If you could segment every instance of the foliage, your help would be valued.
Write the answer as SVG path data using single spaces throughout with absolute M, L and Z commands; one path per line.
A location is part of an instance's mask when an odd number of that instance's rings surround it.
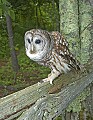
M 0 86 L 4 86 L 4 88 L 8 86 L 14 86 L 14 88 L 16 91 L 18 87 L 18 90 L 23 88 L 29 85 L 31 85 L 38 82 L 42 79 L 46 77 L 47 77 L 48 73 L 50 72 L 49 68 L 44 67 L 39 65 L 36 63 L 32 61 L 26 56 L 24 50 L 25 52 L 24 48 L 23 50 L 20 50 L 20 54 L 18 56 L 19 63 L 20 65 L 20 69 L 18 73 L 16 75 L 15 72 L 12 71 L 11 60 L 10 58 L 9 60 L 4 62 L 2 61 L 0 61 L 0 63 L 3 63 L 1 64 L 0 65 L 1 65 L 0 74 Z
M 15 19 L 15 15 L 11 5 L 10 2 L 9 2 L 6 0 L 0 0 L 0 12 L 1 16 L 3 15 L 7 16 L 5 15 L 8 14 L 12 17 L 13 21 Z
M 5 35 L 5 33 L 2 33 L 0 36 L 0 41 L 2 41 L 0 45 L 0 58 L 6 58 L 6 56 L 9 56 L 9 48 L 7 38 Z M 4 39 L 4 40 L 3 41 L 3 39 Z
M 4 90 L 5 90 L 4 94 L 6 94 L 5 92 L 7 92 L 5 86 L 12 86 L 17 87 L 20 89 L 23 88 L 23 87 L 20 88 L 20 86 L 20 85 L 24 86 L 36 83 L 38 81 L 46 77 L 50 70 L 49 69 L 42 66 L 40 66 L 27 58 L 24 52 L 25 52 L 24 47 L 24 35 L 25 31 L 26 31 L 33 28 L 37 28 L 46 29 L 50 31 L 51 30 L 57 29 L 55 17 L 54 12 L 58 17 L 58 1 L 56 0 L 53 2 L 52 2 L 49 0 L 43 1 L 45 0 L 26 0 L 28 1 L 20 0 L 0 0 L 0 41 L 0 68 L 1 66 L 0 73 L 0 86 L 3 86 Z M 8 40 L 8 36 L 6 26 L 6 21 L 5 17 L 7 13 L 8 14 L 10 15 L 12 19 L 12 23 L 14 35 L 14 41 L 15 49 L 17 54 L 20 67 L 20 71 L 16 74 L 12 71 L 10 55 L 10 50 Z M 1 91 L 3 91 L 2 89 Z
M 3 85 L 8 85 L 12 84 L 12 86 L 15 82 L 15 78 L 16 79 L 16 83 L 19 83 L 25 81 L 23 82 L 27 82 L 31 84 L 32 80 L 34 83 L 36 79 L 36 82 L 39 81 L 39 80 L 44 78 L 47 77 L 47 73 L 48 74 L 50 70 L 48 68 L 41 66 L 40 66 L 36 63 L 32 61 L 28 58 L 27 57 L 24 52 L 23 50 L 19 51 L 22 53 L 18 56 L 19 63 L 21 68 L 19 72 L 15 75 L 15 72 L 12 71 L 11 64 L 11 58 L 4 66 L 0 67 L 2 68 L 0 71 L 0 84 Z
M 1 45 L 0 49 L 1 48 L 0 54 L 1 54 L 0 58 L 5 57 L 7 56 L 5 55 L 7 55 L 9 50 L 8 46 L 7 35 L 6 29 L 6 25 L 5 22 L 6 24 L 5 20 L 5 16 L 8 14 L 13 18 L 11 19 L 15 19 L 15 15 L 13 9 L 12 11 L 12 7 L 11 4 L 6 0 L 2 0 L 4 1 L 0 0 L 0 15 L 1 15 L 0 19 L 1 23 L 0 22 L 1 29 L 0 30 L 1 34 L 0 39 Z M 7 54 L 6 52 L 7 50 Z
M 57 15 L 58 17 L 58 10 L 57 6 L 58 2 L 56 0 L 53 2 L 52 2 L 49 0 L 44 1 L 44 0 L 26 0 L 28 1 L 20 0 L 0 0 L 0 22 L 0 33 L 1 31 L 0 42 L 0 58 L 7 57 L 9 57 L 9 53 L 8 40 L 6 28 L 5 14 L 8 13 L 12 18 L 13 22 L 12 27 L 13 25 L 14 35 L 15 48 L 18 52 L 24 45 L 24 35 L 25 31 L 26 31 L 33 28 L 37 28 L 46 29 L 50 31 L 51 30 L 57 29 L 57 21 L 55 19 Z M 5 40 L 3 41 L 2 42 L 2 37 Z M 7 53 L 5 52 L 6 50 L 7 52 Z M 56 12 L 56 16 L 55 14 Z M 5 43 L 5 47 L 4 45 Z

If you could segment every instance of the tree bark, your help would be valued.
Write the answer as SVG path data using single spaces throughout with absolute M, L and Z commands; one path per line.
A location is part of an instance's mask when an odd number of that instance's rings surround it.
M 80 46 L 79 43 L 80 39 L 79 38 L 79 30 L 78 23 L 79 25 L 78 21 L 79 17 L 78 19 L 78 4 L 77 0 L 59 0 L 59 4 L 60 18 L 60 32 L 62 32 L 62 33 L 66 38 L 69 43 L 70 50 L 72 51 L 74 55 L 78 57 L 79 55 L 79 50 L 80 52 L 79 47 Z
M 93 13 L 93 6 L 90 1 L 91 0 L 78 0 L 79 2 L 79 16 L 80 20 L 79 18 L 80 23 L 79 21 L 80 25 L 80 32 L 81 46 L 81 61 L 84 65 L 85 62 L 86 64 L 87 62 L 90 58 L 91 54 L 93 54 L 93 17 L 92 19 Z
M 59 0 L 60 5 L 59 3 L 60 19 L 60 30 L 67 39 L 70 45 L 70 48 L 72 52 L 73 52 L 76 57 L 78 57 L 81 62 L 81 63 L 85 64 L 90 58 L 90 56 L 92 60 L 93 56 L 93 39 L 92 41 L 93 33 L 93 4 L 92 0 Z
M 18 62 L 15 50 L 14 48 L 13 37 L 12 23 L 11 17 L 7 14 L 6 17 L 7 28 L 9 39 L 9 43 L 11 56 L 12 63 L 12 67 L 15 72 L 18 72 L 19 68 Z

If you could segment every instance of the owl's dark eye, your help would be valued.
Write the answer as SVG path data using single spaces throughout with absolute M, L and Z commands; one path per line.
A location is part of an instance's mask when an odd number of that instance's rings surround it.
M 39 40 L 38 38 L 35 42 L 36 44 L 40 44 L 41 42 L 40 38 Z
M 29 38 L 27 39 L 28 43 L 32 43 L 31 42 Z

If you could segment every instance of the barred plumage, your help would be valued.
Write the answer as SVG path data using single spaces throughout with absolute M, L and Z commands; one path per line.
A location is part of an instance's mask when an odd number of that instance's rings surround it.
M 47 76 L 49 77 L 42 80 L 45 82 L 50 81 L 50 84 L 52 84 L 53 80 L 57 77 L 63 72 L 67 73 L 69 71 L 72 69 L 79 70 L 80 68 L 80 64 L 73 56 L 70 52 L 68 47 L 68 43 L 67 42 L 64 38 L 60 33 L 56 31 L 50 32 L 43 30 L 37 29 L 33 29 L 31 30 L 26 32 L 25 35 L 25 43 L 26 53 L 28 57 L 34 61 L 35 61 L 42 65 L 47 66 L 51 69 L 51 73 Z

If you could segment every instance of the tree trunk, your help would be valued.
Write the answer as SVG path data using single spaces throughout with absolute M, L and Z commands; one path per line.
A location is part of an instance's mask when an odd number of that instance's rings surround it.
M 78 18 L 79 20 L 78 15 L 78 4 L 77 0 L 59 0 L 59 4 L 60 18 L 60 32 L 62 32 L 62 33 L 66 38 L 69 43 L 70 50 L 72 51 L 75 56 L 79 56 L 80 50 L 78 49 L 80 49 L 79 45 L 80 47 L 79 43 L 80 39 L 79 38 L 79 30 L 78 23 L 79 25 Z
M 19 68 L 18 62 L 15 50 L 14 48 L 13 37 L 12 23 L 11 17 L 7 14 L 6 17 L 7 28 L 9 39 L 10 50 L 12 62 L 12 66 L 14 71 L 17 72 L 18 72 Z
M 93 33 L 93 20 L 92 16 L 93 12 L 93 4 L 92 0 L 59 0 L 59 4 L 60 18 L 60 30 L 67 39 L 70 45 L 70 48 L 72 52 L 73 52 L 76 57 L 78 57 L 82 64 L 86 63 L 90 58 L 90 56 L 92 56 L 91 59 L 93 58 L 93 39 L 92 41 Z
M 83 63 L 87 63 L 87 62 L 90 58 L 91 54 L 93 54 L 93 17 L 92 19 L 93 13 L 93 6 L 90 1 L 91 0 L 78 0 L 79 2 L 79 16 L 80 20 L 79 18 L 80 23 L 79 21 L 80 25 L 80 32 L 81 46 L 81 62 Z

